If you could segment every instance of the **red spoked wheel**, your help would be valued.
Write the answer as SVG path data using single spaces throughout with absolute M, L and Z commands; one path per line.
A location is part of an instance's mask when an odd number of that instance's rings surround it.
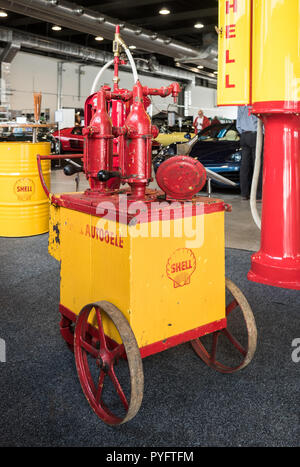
M 230 280 L 226 277 L 226 308 L 227 328 L 217 331 L 210 334 L 191 341 L 191 345 L 198 356 L 209 366 L 222 373 L 233 373 L 247 366 L 253 358 L 256 349 L 257 337 L 257 331 L 254 317 L 250 306 L 246 298 L 237 286 Z
M 134 335 L 128 322 L 119 309 L 109 302 L 101 301 L 86 305 L 81 311 L 78 317 L 75 329 L 74 348 L 75 359 L 78 376 L 84 393 L 94 412 L 106 423 L 110 425 L 117 425 L 125 423 L 134 417 L 140 408 L 143 396 L 144 380 L 142 362 L 139 349 Z M 118 335 L 122 343 L 118 344 L 107 337 L 104 332 L 104 321 L 111 334 Z M 92 343 L 90 339 L 91 324 L 96 329 L 97 339 L 94 331 Z

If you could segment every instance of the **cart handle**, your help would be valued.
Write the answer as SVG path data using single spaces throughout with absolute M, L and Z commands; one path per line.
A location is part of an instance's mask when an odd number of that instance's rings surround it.
M 65 159 L 71 159 L 69 158 L 76 159 L 81 159 L 85 156 L 82 154 L 78 154 L 58 155 L 42 155 L 38 154 L 37 157 L 37 161 L 39 177 L 43 188 L 48 198 L 49 198 L 50 194 L 49 190 L 46 184 L 42 171 L 41 164 L 41 160 L 46 160 Z

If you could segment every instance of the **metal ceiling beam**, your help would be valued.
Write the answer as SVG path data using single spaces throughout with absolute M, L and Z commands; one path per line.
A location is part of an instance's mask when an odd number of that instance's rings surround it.
M 111 10 L 119 8 L 133 8 L 145 6 L 149 5 L 160 4 L 162 3 L 162 0 L 126 0 L 126 3 L 124 3 L 124 0 L 118 0 L 114 2 L 110 2 L 106 4 L 98 4 L 90 6 L 90 8 L 96 10 L 100 11 L 104 13 Z M 175 0 L 168 0 L 168 4 L 172 2 L 177 1 Z
M 108 52 L 99 51 L 92 48 L 84 47 L 74 44 L 52 39 L 11 29 L 0 26 L 0 42 L 15 43 L 20 44 L 22 50 L 34 52 L 38 51 L 46 53 L 50 53 L 64 60 L 74 61 L 96 66 L 98 65 L 102 66 L 113 58 L 113 54 Z M 197 73 L 192 73 L 188 71 L 181 69 L 169 67 L 158 64 L 154 64 L 151 70 L 144 62 L 137 67 L 140 74 L 149 75 L 182 82 L 194 83 L 196 76 L 206 79 L 216 84 L 216 78 L 212 73 L 204 72 L 197 70 Z M 120 67 L 124 71 L 131 72 L 131 67 L 129 65 Z
M 129 44 L 135 45 L 139 48 L 150 52 L 164 55 L 175 58 L 195 57 L 199 56 L 200 49 L 193 48 L 186 44 L 177 41 L 143 29 L 128 23 L 123 23 L 117 20 L 101 14 L 92 10 L 85 9 L 76 4 L 63 0 L 0 0 L 0 7 L 8 10 L 39 19 L 43 21 L 57 23 L 68 28 L 80 31 L 84 33 L 98 35 L 100 34 L 107 39 L 113 39 L 116 25 L 121 23 L 122 30 L 121 33 L 124 40 Z
M 41 21 L 37 19 L 28 17 L 24 16 L 26 17 L 16 18 L 15 18 L 12 20 L 13 24 L 14 27 L 31 25 L 34 24 L 40 23 Z
M 8 42 L 7 46 L 4 49 L 0 55 L 0 62 L 11 63 L 19 51 L 21 47 L 21 46 L 20 42 L 16 40 L 12 40 L 12 42 Z
M 190 10 L 179 13 L 168 14 L 167 16 L 161 15 L 154 16 L 149 16 L 142 18 L 136 18 L 128 22 L 135 23 L 139 25 L 149 24 L 153 24 L 153 21 L 155 21 L 155 24 L 162 24 L 169 23 L 177 21 L 182 21 L 192 19 L 196 21 L 200 21 L 201 19 L 215 16 L 218 17 L 218 8 L 207 8 L 209 9 L 204 9 Z
M 193 26 L 180 28 L 176 28 L 164 30 L 164 33 L 167 35 L 174 36 L 179 35 L 177 36 L 184 35 L 197 35 L 202 34 L 209 31 L 215 31 L 215 25 L 211 24 L 210 24 L 201 29 L 194 28 Z

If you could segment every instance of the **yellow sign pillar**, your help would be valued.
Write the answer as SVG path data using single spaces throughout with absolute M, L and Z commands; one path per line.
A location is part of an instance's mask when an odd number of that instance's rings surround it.
M 292 104 L 300 101 L 300 70 L 299 47 L 300 13 L 300 5 L 299 0 L 219 0 L 219 55 L 218 78 L 218 105 L 249 105 L 268 102 L 273 104 L 267 108 L 278 107 L 278 103 L 286 102 L 278 108 L 298 109 L 298 105 Z M 257 112 L 263 111 L 264 107 L 258 106 Z
M 251 25 L 252 21 L 251 8 L 251 0 L 219 0 L 219 44 L 218 97 L 218 105 L 244 105 L 248 104 L 251 98 Z
M 253 0 L 253 72 L 252 85 L 253 97 L 252 102 L 259 112 L 264 111 L 265 106 L 269 109 L 279 109 L 284 108 L 292 110 L 297 108 L 297 104 L 300 100 L 300 59 L 299 55 L 300 7 L 299 0 Z

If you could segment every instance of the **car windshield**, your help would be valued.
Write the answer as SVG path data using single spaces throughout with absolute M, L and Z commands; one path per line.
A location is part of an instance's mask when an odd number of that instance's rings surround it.
M 82 135 L 82 127 L 75 127 L 72 131 L 71 133 L 74 134 L 78 135 Z
M 235 140 L 239 139 L 239 134 L 235 126 L 235 122 L 228 122 L 230 123 L 225 123 L 215 124 L 208 127 L 201 131 L 199 135 L 199 139 L 202 140 L 212 139 L 217 140 Z

